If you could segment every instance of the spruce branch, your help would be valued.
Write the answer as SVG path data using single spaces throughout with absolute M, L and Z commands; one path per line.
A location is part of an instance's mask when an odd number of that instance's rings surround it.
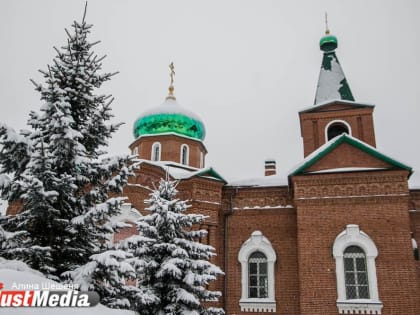
M 62 54 L 59 49 L 55 46 L 53 46 L 53 48 L 57 53 L 59 58 L 62 58 Z
M 88 44 L 89 48 L 90 48 L 102 42 L 99 40 L 98 41 Z
M 82 22 L 84 25 L 85 21 L 85 20 L 87 12 L 87 7 L 88 3 L 86 0 L 85 5 L 84 12 L 83 15 Z

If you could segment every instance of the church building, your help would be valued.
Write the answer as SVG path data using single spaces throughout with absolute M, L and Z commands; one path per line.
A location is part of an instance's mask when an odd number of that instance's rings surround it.
M 214 262 L 226 273 L 211 287 L 224 293 L 220 303 L 228 315 L 252 315 L 266 313 L 289 315 L 377 314 L 390 315 L 420 315 L 420 264 L 417 247 L 420 237 L 420 190 L 409 189 L 408 180 L 413 172 L 411 167 L 392 158 L 377 148 L 373 115 L 375 106 L 356 101 L 336 55 L 337 39 L 327 31 L 319 43 L 323 56 L 314 104 L 298 112 L 304 155 L 298 165 L 285 178 L 276 174 L 276 161 L 265 160 L 265 173 L 259 180 L 228 182 L 212 167 L 206 165 L 205 125 L 197 115 L 181 106 L 174 95 L 173 74 L 168 96 L 162 104 L 141 115 L 134 123 L 134 140 L 129 146 L 132 153 L 138 156 L 139 168 L 124 192 L 131 202 L 124 215 L 127 221 L 133 220 L 138 213 L 133 208 L 144 214 L 144 200 L 149 196 L 149 189 L 168 173 L 171 179 L 178 180 L 179 199 L 188 200 L 191 211 L 209 216 L 202 228 L 208 230 L 207 239 L 202 241 L 216 248 Z M 121 232 L 116 238 L 122 238 L 136 231 L 134 227 Z

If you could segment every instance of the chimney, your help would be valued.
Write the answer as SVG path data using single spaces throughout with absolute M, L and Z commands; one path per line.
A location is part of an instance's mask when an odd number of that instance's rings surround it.
M 265 162 L 265 176 L 277 175 L 276 174 L 276 161 L 273 159 L 267 159 Z

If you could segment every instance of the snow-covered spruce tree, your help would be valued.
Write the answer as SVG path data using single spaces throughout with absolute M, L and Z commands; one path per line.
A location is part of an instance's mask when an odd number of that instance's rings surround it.
M 137 222 L 139 234 L 122 241 L 119 248 L 129 252 L 134 256 L 130 260 L 136 272 L 137 287 L 150 292 L 150 298 L 147 305 L 138 300 L 131 300 L 132 309 L 143 315 L 170 314 L 194 315 L 203 314 L 225 314 L 221 308 L 206 307 L 204 303 L 210 301 L 217 301 L 222 293 L 208 290 L 207 285 L 223 272 L 208 260 L 214 255 L 214 248 L 198 242 L 207 234 L 205 230 L 194 229 L 207 218 L 203 215 L 183 213 L 189 208 L 185 201 L 176 200 L 176 182 L 161 180 L 159 187 L 150 195 L 150 199 L 146 201 L 150 214 L 141 217 Z M 150 303 L 153 299 L 156 303 Z
M 137 309 L 139 305 L 144 306 L 158 303 L 159 301 L 155 295 L 147 287 L 138 287 L 135 285 L 136 273 L 132 263 L 133 255 L 125 250 L 119 250 L 112 247 L 110 249 L 98 254 L 90 256 L 91 261 L 73 271 L 67 272 L 66 275 L 72 279 L 75 283 L 79 284 L 82 291 L 96 291 L 101 297 L 101 303 L 111 308 L 126 309 Z
M 110 217 L 118 213 L 125 198 L 109 198 L 110 193 L 120 194 L 131 173 L 131 167 L 127 166 L 131 159 L 127 156 L 106 157 L 104 149 L 108 140 L 121 124 L 110 124 L 112 99 L 110 95 L 97 94 L 96 90 L 112 77 L 113 73 L 101 73 L 102 61 L 104 57 L 99 58 L 92 50 L 93 43 L 87 39 L 93 25 L 86 24 L 84 15 L 82 21 L 73 23 L 71 32 L 66 30 L 68 37 L 66 45 L 56 50 L 57 54 L 47 71 L 41 71 L 45 80 L 44 84 L 34 83 L 41 96 L 42 105 L 39 113 L 31 112 L 28 124 L 31 130 L 16 132 L 4 125 L 0 125 L 0 179 L 1 197 L 10 203 L 21 204 L 20 212 L 16 216 L 1 219 L 2 225 L 9 236 L 6 243 L 2 244 L 1 254 L 9 258 L 17 258 L 25 261 L 32 267 L 41 271 L 51 278 L 59 278 L 63 272 L 74 269 L 87 263 L 91 255 L 96 254 L 105 246 L 107 237 L 121 225 L 111 223 Z M 22 233 L 26 233 L 22 241 L 13 240 L 13 236 L 22 238 Z

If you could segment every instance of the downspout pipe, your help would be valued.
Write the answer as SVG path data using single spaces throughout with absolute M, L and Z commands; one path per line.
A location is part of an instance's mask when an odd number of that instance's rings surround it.
M 238 190 L 237 187 L 234 191 L 233 189 L 230 195 L 229 206 L 229 208 L 225 211 L 223 212 L 224 220 L 224 273 L 225 271 L 224 279 L 223 298 L 224 296 L 223 302 L 224 300 L 224 308 L 226 311 L 227 301 L 227 276 L 228 260 L 228 256 L 227 252 L 228 248 L 228 217 L 229 217 L 233 214 L 234 210 L 233 211 L 234 205 L 233 200 Z

